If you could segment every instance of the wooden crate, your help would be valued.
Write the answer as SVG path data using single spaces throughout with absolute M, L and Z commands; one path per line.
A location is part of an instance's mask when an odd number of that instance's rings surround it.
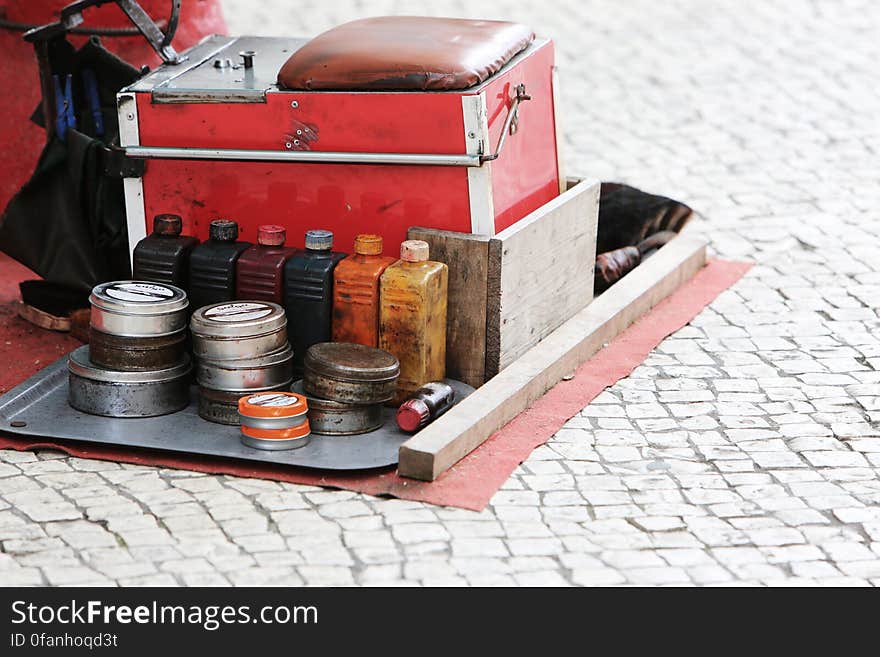
M 598 350 L 694 275 L 706 262 L 706 242 L 701 238 L 679 235 L 592 303 L 569 319 L 547 337 L 467 398 L 401 445 L 398 472 L 402 476 L 431 482 L 486 440 L 568 374 L 573 372 Z
M 593 297 L 593 268 L 595 256 L 599 190 L 599 182 L 570 179 L 567 191 L 504 231 L 490 237 L 415 227 L 409 229 L 407 238 L 424 240 L 430 244 L 430 258 L 449 265 L 449 297 L 447 339 L 447 375 L 478 387 L 504 369 L 590 303 Z

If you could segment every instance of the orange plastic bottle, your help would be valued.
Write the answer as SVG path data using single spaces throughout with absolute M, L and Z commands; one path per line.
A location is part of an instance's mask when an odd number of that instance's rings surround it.
M 448 268 L 445 264 L 428 260 L 429 246 L 423 240 L 404 241 L 401 246 L 401 260 L 388 267 L 382 275 L 380 283 L 380 333 L 379 346 L 397 357 L 400 363 L 400 374 L 394 403 L 398 404 L 408 398 L 426 383 L 441 380 L 445 377 Z
M 394 258 L 381 255 L 383 248 L 382 236 L 375 235 L 357 235 L 354 246 L 354 254 L 340 261 L 334 269 L 332 341 L 353 343 L 373 347 L 378 347 L 379 317 L 379 279 L 387 267 L 394 262 Z

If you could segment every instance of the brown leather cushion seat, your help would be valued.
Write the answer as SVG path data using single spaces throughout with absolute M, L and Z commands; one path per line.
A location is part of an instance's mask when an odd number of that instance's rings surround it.
M 498 71 L 513 57 L 528 46 L 534 38 L 534 32 L 526 26 L 509 22 L 402 16 L 389 16 L 358 20 L 341 25 L 316 37 L 293 54 L 278 72 L 278 83 L 282 88 L 294 90 L 452 90 L 465 89 L 480 83 Z

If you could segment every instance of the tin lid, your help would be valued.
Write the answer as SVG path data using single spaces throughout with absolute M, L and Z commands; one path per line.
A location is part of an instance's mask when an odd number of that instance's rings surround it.
M 240 416 L 247 418 L 291 418 L 303 415 L 309 410 L 305 396 L 289 392 L 265 392 L 250 395 L 240 398 L 238 405 Z
M 430 412 L 426 403 L 420 399 L 411 399 L 404 402 L 399 408 L 396 414 L 396 420 L 398 425 L 403 431 L 410 432 L 414 432 L 427 424 L 430 416 Z
M 153 233 L 158 235 L 175 237 L 181 235 L 183 226 L 181 216 L 174 214 L 159 214 L 154 217 L 153 224 Z
M 126 384 L 139 384 L 160 383 L 178 379 L 189 375 L 192 368 L 189 356 L 185 354 L 178 364 L 170 368 L 152 371 L 121 371 L 100 367 L 91 362 L 89 352 L 89 347 L 85 345 L 71 352 L 68 359 L 68 369 L 70 373 L 89 380 L 101 382 Z
M 354 245 L 354 253 L 360 255 L 378 255 L 382 253 L 383 249 L 383 239 L 380 235 L 362 234 L 356 237 Z
M 209 229 L 209 238 L 212 240 L 226 242 L 233 242 L 238 239 L 239 230 L 237 222 L 225 219 L 217 219 L 210 222 Z
M 400 254 L 400 258 L 406 262 L 420 262 L 427 261 L 429 256 L 429 246 L 427 242 L 420 240 L 408 240 L 401 243 Z
M 316 375 L 342 381 L 367 382 L 382 382 L 394 380 L 399 376 L 400 369 L 398 360 L 390 353 L 380 349 L 352 343 L 318 343 L 308 349 L 304 358 L 304 368 Z
M 89 299 L 91 304 L 98 309 L 120 314 L 137 315 L 160 315 L 173 313 L 186 309 L 189 304 L 186 294 L 183 290 L 173 285 L 143 281 L 116 281 L 97 285 L 93 289 Z
M 328 251 L 332 249 L 333 243 L 333 234 L 331 231 L 323 230 L 310 230 L 305 233 L 305 248 L 309 250 Z
M 268 246 L 283 246 L 286 239 L 286 231 L 284 227 L 279 225 L 269 225 L 267 224 L 258 226 L 257 242 L 261 245 Z
M 279 305 L 271 302 L 257 301 L 236 301 L 214 304 L 200 308 L 193 314 L 190 324 L 191 332 L 197 336 L 207 338 L 228 338 L 239 339 L 273 333 L 284 328 L 287 323 L 284 309 Z

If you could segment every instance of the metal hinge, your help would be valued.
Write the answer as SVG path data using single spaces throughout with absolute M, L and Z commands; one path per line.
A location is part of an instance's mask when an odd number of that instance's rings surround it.
M 140 178 L 144 176 L 147 162 L 143 159 L 128 156 L 124 148 L 112 146 L 102 148 L 103 158 L 103 168 L 105 177 L 118 178 Z

